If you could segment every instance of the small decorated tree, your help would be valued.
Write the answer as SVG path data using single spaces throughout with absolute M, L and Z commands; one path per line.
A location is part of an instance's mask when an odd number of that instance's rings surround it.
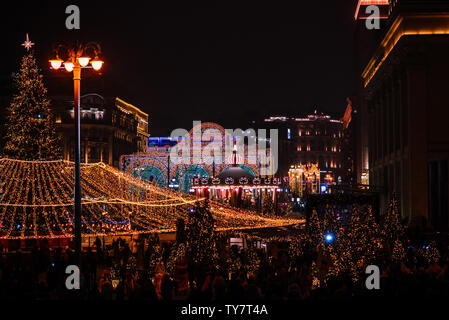
M 360 273 L 370 264 L 375 263 L 378 258 L 383 246 L 381 240 L 379 228 L 374 218 L 370 209 L 363 213 L 354 208 L 351 217 L 350 225 L 346 231 L 339 234 L 336 244 L 332 246 L 329 250 L 332 263 L 330 270 L 330 275 L 338 275 L 344 273 L 350 273 L 354 281 L 358 281 Z
M 406 253 L 403 245 L 401 241 L 397 240 L 394 243 L 392 253 L 392 260 L 396 262 L 400 262 L 404 260 L 406 256 Z
M 323 240 L 323 233 L 321 223 L 316 210 L 313 210 L 310 216 L 306 226 L 306 234 L 307 236 L 310 240 L 312 246 L 315 247 L 319 245 Z
M 291 262 L 291 267 L 296 267 L 300 264 L 300 260 L 304 257 L 306 248 L 305 247 L 306 243 L 305 238 L 306 238 L 304 234 L 300 234 L 289 242 L 289 256 L 291 259 L 290 264 Z
M 262 209 L 263 213 L 268 214 L 273 214 L 275 210 L 274 205 L 274 203 L 271 196 L 268 194 L 267 194 L 263 196 L 263 204 Z
M 405 235 L 404 227 L 401 222 L 399 209 L 397 201 L 394 196 L 390 203 L 385 217 L 383 221 L 382 227 L 382 231 L 384 236 L 385 241 L 386 241 L 389 248 L 394 248 L 395 244 L 398 245 L 398 241 L 403 243 Z
M 207 201 L 202 204 L 197 204 L 193 210 L 188 216 L 186 228 L 186 235 L 187 253 L 191 261 L 196 264 L 209 265 L 213 263 L 216 248 L 215 245 L 215 222 L 209 209 L 209 205 Z
M 332 208 L 327 207 L 324 213 L 323 222 L 322 221 L 323 229 L 324 233 L 329 232 L 335 234 L 339 231 L 341 224 Z
M 258 270 L 260 266 L 261 260 L 258 253 L 256 248 L 253 247 L 255 246 L 249 246 L 244 252 L 244 262 L 246 271 L 250 274 L 253 274 L 258 271 Z
M 150 234 L 148 237 L 147 242 L 147 248 L 145 252 L 144 261 L 144 265 L 147 270 L 150 277 L 151 277 L 155 274 L 157 264 L 161 262 L 162 258 L 162 252 L 159 243 L 159 239 L 158 235 L 154 234 Z

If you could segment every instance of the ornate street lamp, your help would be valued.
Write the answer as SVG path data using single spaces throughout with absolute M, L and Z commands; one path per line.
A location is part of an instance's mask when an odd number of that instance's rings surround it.
M 80 94 L 81 68 L 88 68 L 89 62 L 94 70 L 99 71 L 104 63 L 101 59 L 101 46 L 93 41 L 84 45 L 69 46 L 64 44 L 57 44 L 54 48 L 54 57 L 50 62 L 52 69 L 59 70 L 63 64 L 67 72 L 73 72 L 74 88 L 74 116 L 76 141 L 75 145 L 74 162 L 75 160 L 74 181 L 74 228 L 75 248 L 78 265 L 81 261 L 81 192 L 80 169 Z

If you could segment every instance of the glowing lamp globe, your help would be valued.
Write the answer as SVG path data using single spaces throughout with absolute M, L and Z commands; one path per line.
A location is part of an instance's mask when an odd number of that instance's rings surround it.
M 91 61 L 91 66 L 92 64 L 93 69 L 97 71 L 101 69 L 104 62 L 100 60 L 96 59 Z
M 50 63 L 53 69 L 59 69 L 61 66 L 63 62 L 62 60 L 56 59 L 54 60 L 50 60 Z
M 74 67 L 74 64 L 71 62 L 68 62 L 64 63 L 64 65 L 65 69 L 69 72 L 73 71 Z
M 78 61 L 82 67 L 86 67 L 89 63 L 90 59 L 89 57 L 80 57 L 79 56 Z

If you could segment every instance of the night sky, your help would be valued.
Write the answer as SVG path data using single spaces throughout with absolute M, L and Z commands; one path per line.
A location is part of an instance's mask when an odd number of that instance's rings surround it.
M 82 94 L 97 92 L 104 95 L 117 96 L 141 108 L 150 115 L 150 132 L 153 136 L 168 135 L 172 129 L 180 127 L 191 129 L 192 120 L 215 121 L 229 128 L 248 127 L 250 121 L 276 115 L 303 116 L 317 108 L 334 116 L 341 117 L 346 106 L 346 97 L 353 95 L 353 14 L 356 0 L 299 0 L 286 2 L 234 1 L 129 1 L 111 1 L 33 1 L 27 5 L 20 1 L 1 11 L 2 59 L 0 72 L 3 95 L 7 94 L 10 74 L 18 70 L 21 57 L 25 51 L 21 45 L 27 32 L 36 44 L 35 51 L 45 75 L 50 95 L 71 94 L 70 77 L 66 75 L 66 93 L 52 85 L 47 62 L 51 55 L 51 45 L 57 41 L 98 41 L 102 46 L 106 65 L 101 76 L 91 76 L 94 80 L 101 77 L 101 87 L 82 84 Z M 81 31 L 65 30 L 65 7 L 70 4 L 78 4 L 81 11 Z

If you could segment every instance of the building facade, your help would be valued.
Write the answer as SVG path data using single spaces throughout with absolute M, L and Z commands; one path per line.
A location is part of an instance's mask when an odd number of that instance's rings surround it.
M 346 182 L 347 172 L 352 169 L 348 167 L 345 143 L 345 134 L 342 121 L 333 119 L 328 115 L 316 111 L 312 114 L 304 118 L 272 117 L 264 120 L 272 128 L 278 128 L 281 132 L 279 135 L 281 141 L 279 151 L 280 166 L 283 170 L 279 172 L 286 177 L 291 167 L 304 165 L 309 167 L 313 165 L 317 165 L 321 172 L 321 181 L 323 182 L 327 180 L 338 183 Z
M 389 3 L 389 17 L 383 27 L 379 40 L 375 41 L 375 48 L 357 78 L 359 82 L 358 102 L 364 116 L 359 122 L 367 124 L 368 131 L 367 138 L 361 145 L 362 150 L 368 149 L 369 177 L 370 185 L 383 188 L 383 204 L 395 194 L 400 202 L 402 215 L 412 227 L 431 227 L 436 230 L 446 231 L 449 227 L 448 210 L 449 203 L 448 176 L 449 142 L 449 62 L 449 6 L 447 1 L 421 1 L 397 0 Z
M 127 114 L 132 114 L 137 122 L 137 152 L 146 152 L 147 142 L 150 135 L 149 133 L 148 120 L 148 114 L 142 111 L 138 108 L 131 104 L 126 102 L 121 99 L 117 97 L 115 102 L 116 108 Z
M 118 98 L 106 98 L 97 94 L 88 94 L 81 97 L 81 161 L 85 163 L 103 162 L 115 167 L 119 167 L 120 155 L 143 151 L 142 141 L 143 137 L 148 137 L 148 115 L 132 105 L 125 102 Z M 73 161 L 75 141 L 73 100 L 69 98 L 59 97 L 53 97 L 52 109 L 56 120 L 56 130 L 61 139 L 62 154 L 63 159 Z

